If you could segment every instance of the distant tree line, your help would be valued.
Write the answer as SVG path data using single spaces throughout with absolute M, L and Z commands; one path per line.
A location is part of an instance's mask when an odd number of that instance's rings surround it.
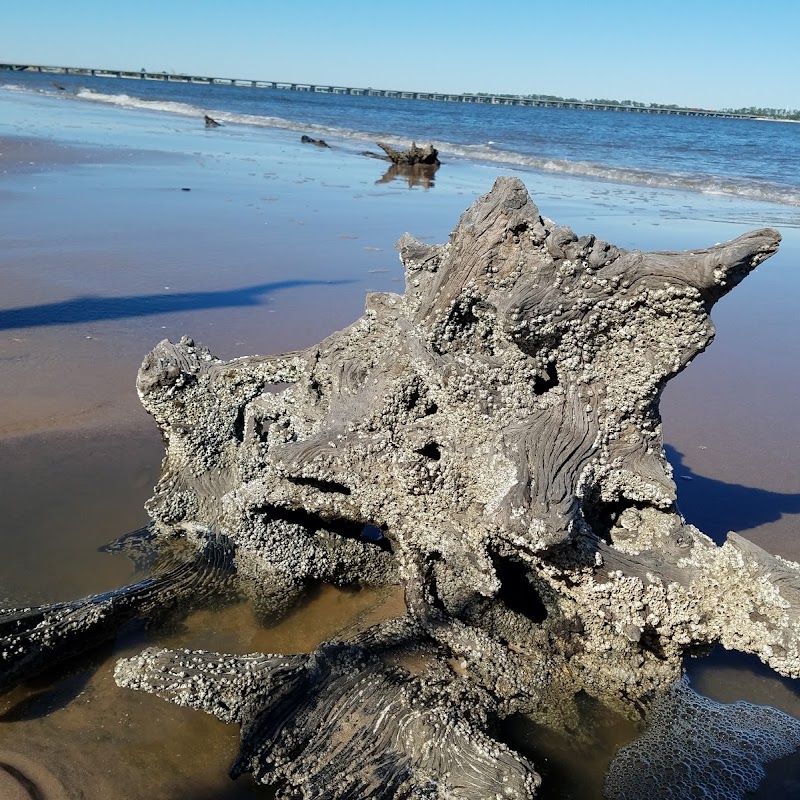
M 619 100 L 604 98 L 595 98 L 582 100 L 572 97 L 567 98 L 559 96 L 544 94 L 536 94 L 518 95 L 503 93 L 479 92 L 478 96 L 492 96 L 502 98 L 516 98 L 521 97 L 525 99 L 559 102 L 577 102 L 610 106 L 646 108 L 684 109 L 688 107 L 673 104 L 657 103 L 645 103 L 628 99 Z M 753 107 L 743 107 L 741 108 L 725 108 L 720 111 L 732 114 L 790 120 L 800 120 L 800 109 L 784 109 Z
M 731 109 L 724 109 L 726 112 L 740 114 L 777 119 L 796 120 L 800 120 L 800 109 L 783 109 L 752 107 Z
M 684 107 L 672 104 L 645 103 L 627 99 L 623 100 L 619 100 L 604 98 L 596 98 L 580 100 L 574 97 L 567 97 L 545 94 L 534 94 L 520 95 L 505 93 L 477 92 L 476 96 L 482 96 L 504 98 L 522 98 L 526 99 L 559 102 L 571 102 L 578 103 L 597 104 L 611 106 L 647 108 L 672 108 L 676 109 Z

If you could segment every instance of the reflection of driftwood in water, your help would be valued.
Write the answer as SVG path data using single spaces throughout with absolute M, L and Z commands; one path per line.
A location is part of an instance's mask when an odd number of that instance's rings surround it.
M 180 547 L 160 555 L 151 576 L 125 587 L 74 601 L 35 607 L 0 611 L 0 691 L 32 677 L 55 664 L 80 654 L 115 636 L 122 625 L 133 619 L 160 615 L 189 600 L 196 606 L 198 597 L 221 591 L 231 567 L 231 553 L 223 541 L 211 536 L 199 550 L 180 542 Z
M 431 188 L 434 184 L 435 174 L 439 166 L 424 164 L 404 165 L 392 164 L 386 172 L 376 183 L 379 184 L 388 183 L 396 179 L 401 180 L 406 180 L 409 188 L 420 186 L 426 189 Z
M 370 293 L 365 314 L 351 326 L 304 351 L 223 362 L 189 339 L 161 343 L 146 357 L 136 382 L 140 397 L 160 427 L 167 449 L 159 485 L 147 507 L 163 537 L 183 529 L 223 533 L 233 546 L 237 572 L 269 588 L 263 603 L 280 610 L 312 579 L 354 584 L 399 581 L 405 590 L 406 616 L 369 630 L 347 645 L 329 641 L 309 656 L 242 657 L 153 652 L 120 664 L 118 680 L 243 724 L 242 754 L 235 771 L 251 769 L 263 783 L 285 784 L 288 797 L 345 798 L 532 796 L 538 780 L 532 766 L 489 738 L 493 720 L 519 711 L 577 734 L 576 694 L 583 692 L 632 715 L 641 713 L 680 676 L 684 652 L 713 642 L 755 654 L 784 675 L 800 676 L 800 566 L 776 559 L 735 534 L 721 548 L 681 518 L 662 444 L 658 403 L 663 387 L 713 339 L 710 307 L 779 247 L 776 231 L 758 230 L 716 247 L 684 253 L 632 253 L 542 218 L 518 179 L 502 179 L 466 212 L 446 244 L 429 246 L 405 235 L 398 244 L 406 272 L 406 294 Z M 385 538 L 377 543 L 364 526 L 378 527 Z

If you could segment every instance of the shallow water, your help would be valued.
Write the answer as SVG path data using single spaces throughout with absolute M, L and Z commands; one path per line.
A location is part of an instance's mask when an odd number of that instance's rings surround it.
M 0 73 L 0 88 L 22 94 L 32 104 L 39 98 L 50 104 L 53 120 L 68 119 L 72 129 L 78 128 L 68 108 L 78 104 L 86 117 L 102 116 L 102 107 L 145 111 L 170 119 L 177 129 L 188 119 L 195 125 L 208 113 L 229 127 L 299 131 L 329 140 L 354 153 L 378 140 L 405 146 L 410 140 L 433 141 L 449 160 L 458 157 L 562 174 L 592 177 L 640 186 L 674 187 L 708 193 L 765 199 L 800 205 L 800 185 L 795 170 L 800 148 L 794 125 L 758 120 L 724 120 L 693 117 L 616 113 L 588 113 L 581 111 L 394 99 L 161 81 L 125 80 L 71 75 L 57 76 L 65 91 L 57 91 L 51 84 L 52 76 L 39 73 Z M 24 130 L 29 124 L 24 116 L 18 123 Z M 110 128 L 115 124 L 106 118 L 103 123 Z
M 138 112 L 100 109 L 91 113 L 118 139 L 114 150 L 94 150 L 88 165 L 67 151 L 37 150 L 39 163 L 0 176 L 0 495 L 0 603 L 11 605 L 73 598 L 122 584 L 132 576 L 127 560 L 97 552 L 97 547 L 147 522 L 142 506 L 158 476 L 161 448 L 155 427 L 140 408 L 133 382 L 141 358 L 160 338 L 190 334 L 223 358 L 307 347 L 360 315 L 366 290 L 402 291 L 402 271 L 392 245 L 406 229 L 425 241 L 444 241 L 464 208 L 489 187 L 499 170 L 483 165 L 445 164 L 430 192 L 394 184 L 376 185 L 382 166 L 363 158 L 298 146 L 294 133 L 215 136 Z M 543 213 L 583 233 L 591 231 L 626 248 L 671 249 L 706 246 L 756 227 L 776 226 L 785 234 L 781 251 L 714 309 L 719 339 L 666 392 L 661 406 L 683 514 L 719 541 L 734 528 L 773 552 L 800 560 L 800 417 L 800 352 L 795 306 L 800 280 L 800 221 L 796 209 L 519 172 Z M 305 651 L 349 623 L 365 624 L 365 613 L 397 613 L 397 597 L 372 592 L 354 593 L 323 587 L 286 621 L 273 625 L 257 619 L 246 605 L 200 611 L 167 629 L 128 628 L 118 641 L 62 673 L 41 678 L 0 698 L 0 749 L 39 760 L 59 780 L 93 798 L 232 798 L 269 795 L 244 779 L 232 785 L 225 776 L 239 739 L 236 728 L 149 696 L 117 689 L 110 675 L 116 658 L 152 643 L 232 651 Z M 598 797 L 606 764 L 634 731 L 625 720 L 589 709 L 600 734 L 594 746 L 578 745 L 515 720 L 506 731 L 548 778 L 542 797 Z M 697 689 L 713 697 L 771 703 L 799 716 L 796 681 L 780 681 L 752 660 L 720 654 L 689 664 Z M 796 758 L 772 767 L 761 797 L 791 797 L 800 766 Z M 137 133 L 128 141 L 118 135 L 129 127 Z M 124 125 L 112 115 L 133 114 Z M 167 136 L 171 153 L 158 149 Z

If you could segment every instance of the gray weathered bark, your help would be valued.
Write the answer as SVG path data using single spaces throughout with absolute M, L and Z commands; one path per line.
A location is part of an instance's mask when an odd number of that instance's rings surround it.
M 79 655 L 114 637 L 125 623 L 138 618 L 149 618 L 175 612 L 181 606 L 196 606 L 199 598 L 221 597 L 227 589 L 232 591 L 232 553 L 223 537 L 212 535 L 190 544 L 183 540 L 169 543 L 162 538 L 161 550 L 147 576 L 128 586 L 77 600 L 41 606 L 0 610 L 0 692 L 31 678 L 65 660 Z M 120 550 L 134 548 L 130 554 L 135 562 L 139 545 L 149 549 L 149 531 L 142 530 L 128 536 Z

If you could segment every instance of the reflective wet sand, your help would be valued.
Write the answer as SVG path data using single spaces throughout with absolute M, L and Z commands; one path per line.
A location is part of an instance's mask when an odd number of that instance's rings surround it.
M 307 652 L 348 624 L 356 629 L 382 617 L 398 614 L 403 606 L 397 591 L 349 591 L 319 586 L 302 606 L 274 626 L 256 619 L 247 604 L 213 610 L 207 609 L 161 628 L 146 630 L 136 625 L 122 632 L 114 646 L 109 645 L 57 671 L 16 688 L 0 698 L 0 763 L 13 754 L 41 767 L 73 797 L 89 800 L 127 800 L 227 798 L 270 795 L 246 776 L 233 783 L 226 776 L 238 748 L 238 726 L 223 724 L 211 716 L 170 705 L 154 696 L 118 689 L 112 677 L 117 658 L 135 654 L 148 645 L 210 649 L 226 652 Z M 42 800 L 51 800 L 59 795 L 44 793 Z
M 127 582 L 132 571 L 125 559 L 96 552 L 99 546 L 147 522 L 142 505 L 158 475 L 161 447 L 154 425 L 140 409 L 133 386 L 140 359 L 160 338 L 190 334 L 222 357 L 307 347 L 359 316 L 366 290 L 402 291 L 402 274 L 392 245 L 406 229 L 425 241 L 444 241 L 463 209 L 492 183 L 495 169 L 446 163 L 429 191 L 409 190 L 399 182 L 376 186 L 380 165 L 300 146 L 286 134 L 224 144 L 197 133 L 197 145 L 181 144 L 182 153 L 123 160 L 96 150 L 88 163 L 37 144 L 44 168 L 0 171 L 0 470 L 0 603 L 11 605 L 68 599 Z M 785 233 L 782 251 L 714 310 L 719 340 L 666 390 L 661 410 L 684 515 L 720 542 L 728 529 L 738 530 L 773 552 L 800 560 L 799 346 L 794 308 L 800 259 L 799 220 L 784 209 L 699 199 L 683 210 L 680 196 L 522 174 L 542 212 L 582 233 L 592 231 L 627 248 L 676 249 L 710 244 L 771 223 Z M 76 796 L 125 800 L 270 796 L 244 779 L 231 783 L 225 775 L 236 751 L 238 731 L 204 715 L 174 707 L 152 696 L 117 689 L 111 676 L 115 659 L 153 643 L 237 652 L 307 650 L 347 625 L 367 624 L 368 614 L 400 613 L 397 594 L 318 587 L 293 615 L 278 623 L 256 619 L 248 605 L 199 611 L 167 628 L 126 628 L 117 641 L 87 658 L 0 697 L 0 758 L 34 761 L 50 775 L 46 798 L 57 797 L 59 782 Z M 587 724 L 598 731 L 594 746 L 580 745 L 514 719 L 505 734 L 535 760 L 546 779 L 542 797 L 596 797 L 614 748 L 635 734 L 630 723 L 587 704 Z M 779 680 L 750 660 L 717 655 L 689 664 L 697 689 L 717 699 L 768 702 L 799 716 L 796 682 Z M 790 797 L 800 764 L 795 757 L 771 767 L 762 797 Z

